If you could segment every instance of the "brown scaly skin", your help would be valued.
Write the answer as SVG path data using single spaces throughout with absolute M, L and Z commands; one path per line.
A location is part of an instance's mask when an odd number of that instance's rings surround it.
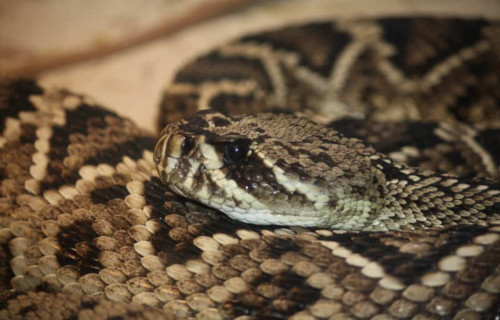
M 500 32 L 499 23 L 480 20 L 442 19 L 425 18 L 417 19 L 395 19 L 325 22 L 288 27 L 242 38 L 220 47 L 188 64 L 178 72 L 173 83 L 166 89 L 158 118 L 160 131 L 168 122 L 190 117 L 200 108 L 210 108 L 230 116 L 275 111 L 298 112 L 322 124 L 337 120 L 332 125 L 348 135 L 361 138 L 381 152 L 412 165 L 471 177 L 478 176 L 498 178 L 500 156 L 497 146 L 500 111 L 498 107 L 500 103 L 500 49 L 498 40 Z
M 157 176 L 152 153 L 156 138 L 135 127 L 132 122 L 100 107 L 87 98 L 64 91 L 44 89 L 29 80 L 2 85 L 0 92 L 0 115 L 2 127 L 0 158 L 0 242 L 10 256 L 10 272 L 0 278 L 11 280 L 2 286 L 12 288 L 1 295 L 0 318 L 47 318 L 53 316 L 46 312 L 61 310 L 61 318 L 105 318 L 108 311 L 118 310 L 124 318 L 152 318 L 170 312 L 180 317 L 257 319 L 268 318 L 322 319 L 411 318 L 425 319 L 492 318 L 498 315 L 500 246 L 499 240 L 500 226 L 493 223 L 489 226 L 469 225 L 433 230 L 374 232 L 352 232 L 269 226 L 261 227 L 237 222 L 205 207 L 177 196 L 166 189 Z M 490 142 L 486 139 L 478 142 L 486 150 Z M 436 131 L 431 128 L 430 132 L 419 131 L 431 138 Z M 61 303 L 69 305 L 67 310 L 58 309 Z M 483 94 L 494 98 L 494 94 L 487 90 Z M 458 68 L 463 76 L 467 68 Z M 493 71 L 495 66 L 480 72 Z M 433 140 L 430 150 L 437 147 Z
M 155 150 L 155 158 L 162 181 L 179 194 L 222 211 L 235 219 L 255 224 L 292 226 L 296 225 L 349 230 L 379 231 L 396 230 L 416 230 L 460 224 L 475 224 L 487 226 L 494 220 L 500 219 L 500 192 L 495 185 L 482 184 L 479 180 L 469 185 L 466 180 L 410 168 L 396 163 L 389 158 L 364 145 L 360 140 L 346 137 L 338 132 L 307 120 L 290 115 L 263 113 L 230 118 L 216 112 L 201 111 L 192 118 L 168 124 L 164 130 Z M 241 154 L 234 155 L 235 149 Z

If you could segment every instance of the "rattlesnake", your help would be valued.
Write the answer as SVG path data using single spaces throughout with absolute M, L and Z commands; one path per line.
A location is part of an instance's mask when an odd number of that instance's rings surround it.
M 500 26 L 483 20 L 392 19 L 313 23 L 250 36 L 221 47 L 185 66 L 165 92 L 159 119 L 160 127 L 170 122 L 153 155 L 157 138 L 82 95 L 45 87 L 31 80 L 4 81 L 1 88 L 0 223 L 3 262 L 0 318 L 117 318 L 280 319 L 493 319 L 499 315 L 500 271 L 500 187 L 498 183 L 498 126 Z M 165 175 L 165 156 L 201 156 L 219 171 L 219 178 L 195 176 L 197 183 L 209 181 L 222 198 L 250 190 L 261 203 L 279 203 L 268 214 L 267 226 L 255 225 L 263 221 L 247 216 L 242 223 L 195 201 L 174 194 L 171 190 L 200 201 L 200 189 L 184 175 L 195 162 L 171 165 L 180 175 Z M 377 204 L 356 204 L 354 214 L 339 222 L 309 223 L 322 208 L 337 206 L 346 198 Z M 273 220 L 273 214 L 287 204 L 312 202 L 313 210 L 293 224 Z M 291 206 L 280 213 L 298 216 L 306 211 Z M 326 195 L 319 187 L 344 191 Z M 216 111 L 202 111 L 188 120 L 181 120 L 207 107 Z M 412 170 L 400 161 L 422 167 Z M 229 215 L 236 210 L 219 205 Z M 269 148 L 254 143 L 271 143 Z M 161 179 L 172 185 L 168 190 Z M 288 140 L 290 135 L 303 141 Z

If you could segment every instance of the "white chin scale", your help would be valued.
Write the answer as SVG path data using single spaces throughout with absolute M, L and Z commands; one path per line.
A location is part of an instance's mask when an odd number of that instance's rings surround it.
M 233 208 L 225 205 L 220 205 L 207 201 L 203 201 L 206 205 L 216 209 L 222 212 L 232 219 L 246 223 L 258 225 L 270 225 L 291 226 L 314 227 L 322 226 L 322 219 L 315 217 L 306 217 L 285 215 L 274 213 L 268 209 L 257 209 L 253 208 L 247 209 L 243 209 L 236 207 Z

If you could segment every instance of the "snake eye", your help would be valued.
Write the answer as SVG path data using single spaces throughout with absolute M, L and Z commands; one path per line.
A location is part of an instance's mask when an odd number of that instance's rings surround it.
M 249 155 L 251 140 L 246 138 L 241 138 L 228 142 L 225 146 L 224 153 L 224 157 L 223 159 L 226 164 L 241 164 L 246 160 Z

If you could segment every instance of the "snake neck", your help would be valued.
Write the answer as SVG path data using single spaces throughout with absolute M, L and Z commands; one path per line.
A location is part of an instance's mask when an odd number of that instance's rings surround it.
M 385 195 L 382 203 L 374 203 L 377 213 L 370 226 L 364 229 L 369 231 L 386 230 L 406 230 L 433 229 L 462 224 L 473 224 L 486 226 L 493 220 L 500 219 L 500 191 L 497 185 L 481 180 L 464 180 L 450 175 L 438 174 L 434 172 L 407 167 L 381 155 L 373 155 L 371 159 L 373 170 L 373 175 L 383 182 L 378 186 Z

